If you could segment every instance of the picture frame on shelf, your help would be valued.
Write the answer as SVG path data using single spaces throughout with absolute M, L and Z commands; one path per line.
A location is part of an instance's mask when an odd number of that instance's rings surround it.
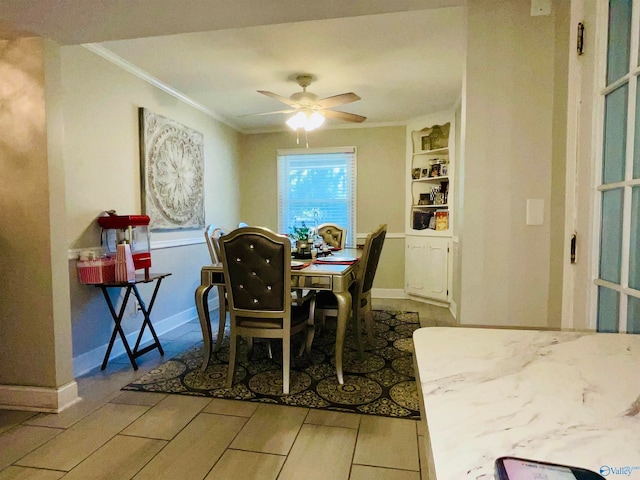
M 429 177 L 437 177 L 441 176 L 441 164 L 438 163 L 431 166 L 429 172 Z
M 428 151 L 432 149 L 431 143 L 431 139 L 429 135 L 423 135 L 421 138 L 421 149 L 424 151 Z
M 421 171 L 421 178 L 425 178 L 430 176 L 430 168 L 423 168 Z
M 431 199 L 431 197 L 429 193 L 421 193 L 419 196 L 418 205 L 430 205 L 432 204 Z
M 420 178 L 421 174 L 421 169 L 419 168 L 413 168 L 412 171 L 412 179 L 414 179 L 415 180 Z
M 446 164 L 442 164 L 440 168 L 440 176 L 447 176 L 448 174 L 448 165 Z

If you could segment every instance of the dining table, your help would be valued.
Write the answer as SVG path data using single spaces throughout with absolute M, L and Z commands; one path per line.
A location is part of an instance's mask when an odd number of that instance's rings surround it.
M 351 290 L 358 291 L 350 288 L 356 281 L 362 250 L 358 248 L 346 248 L 325 257 L 320 257 L 316 260 L 306 259 L 301 268 L 291 268 L 291 287 L 295 290 L 331 291 L 335 295 L 337 302 L 337 320 L 335 354 L 335 362 L 337 379 L 340 384 L 344 384 L 343 371 L 343 354 L 347 323 L 352 315 L 356 318 L 356 308 L 359 299 L 353 297 Z M 195 301 L 203 336 L 204 349 L 203 370 L 208 366 L 212 350 L 212 332 L 208 302 L 208 293 L 214 287 L 220 287 L 225 285 L 223 266 L 221 262 L 203 266 L 201 270 L 201 283 L 195 290 Z M 224 311 L 223 299 L 219 299 L 221 312 Z M 225 318 L 221 315 L 219 321 L 224 322 Z M 343 259 L 352 259 L 349 261 L 340 261 Z M 223 294 L 219 288 L 219 295 Z M 292 263 L 296 261 L 292 257 Z

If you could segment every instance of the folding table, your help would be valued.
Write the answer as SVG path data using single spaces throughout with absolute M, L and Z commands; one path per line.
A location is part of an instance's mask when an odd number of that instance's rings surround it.
M 110 312 L 113 318 L 115 325 L 101 368 L 103 370 L 105 369 L 117 334 L 119 334 L 134 370 L 138 369 L 135 359 L 144 354 L 152 350 L 157 348 L 163 357 L 164 352 L 151 322 L 150 315 L 161 283 L 164 278 L 171 275 L 171 273 L 154 273 L 147 276 L 143 274 L 137 274 L 135 281 L 129 282 L 111 282 L 107 283 L 93 284 L 95 287 L 99 287 L 102 291 Z M 144 315 L 144 319 L 133 350 L 131 349 L 121 326 L 122 319 L 132 292 L 139 303 L 140 309 Z M 108 293 L 108 288 L 122 288 L 126 289 L 122 304 L 117 313 Z M 151 283 L 155 281 L 155 287 L 148 308 L 140 295 L 137 285 L 143 283 Z M 139 350 L 140 343 L 145 329 L 148 326 L 155 342 Z

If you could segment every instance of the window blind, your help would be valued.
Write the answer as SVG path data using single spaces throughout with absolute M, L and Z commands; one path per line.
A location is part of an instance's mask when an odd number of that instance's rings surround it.
M 356 151 L 354 147 L 337 149 L 319 149 L 300 151 L 278 151 L 278 181 L 279 231 L 288 233 L 293 226 L 300 226 L 303 222 L 309 227 L 314 228 L 323 223 L 334 223 L 347 229 L 347 245 L 355 245 Z

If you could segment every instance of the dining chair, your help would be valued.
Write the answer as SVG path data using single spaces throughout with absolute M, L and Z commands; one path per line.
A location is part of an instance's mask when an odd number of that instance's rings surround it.
M 346 229 L 343 228 L 335 224 L 329 223 L 325 223 L 318 226 L 317 230 L 318 234 L 328 246 L 335 247 L 343 249 L 345 247 L 346 235 Z
M 219 242 L 220 238 L 228 232 L 225 228 L 210 224 L 205 228 L 205 237 L 212 263 L 214 264 L 222 262 Z M 226 291 L 225 286 L 221 285 L 217 287 L 218 293 L 219 314 L 218 327 L 218 333 L 215 346 L 213 351 L 218 351 L 220 348 L 224 337 L 224 333 L 226 325 L 226 314 L 228 306 Z
M 309 356 L 314 333 L 315 292 L 310 292 L 301 299 L 293 297 L 291 287 L 291 243 L 287 237 L 261 227 L 243 227 L 235 230 L 220 238 L 220 243 L 230 316 L 230 348 L 227 387 L 231 388 L 234 380 L 238 337 L 271 339 L 278 338 L 282 339 L 283 394 L 289 394 L 291 336 L 303 331 L 306 333 L 304 346 Z
M 365 241 L 355 282 L 350 289 L 354 303 L 356 336 L 361 332 L 360 319 L 364 318 L 369 343 L 373 345 L 373 316 L 371 302 L 371 292 L 387 230 L 387 224 L 381 224 L 373 232 L 369 233 Z M 337 316 L 337 302 L 334 295 L 326 290 L 317 293 L 316 306 L 316 312 L 321 318 L 323 324 L 327 316 Z

